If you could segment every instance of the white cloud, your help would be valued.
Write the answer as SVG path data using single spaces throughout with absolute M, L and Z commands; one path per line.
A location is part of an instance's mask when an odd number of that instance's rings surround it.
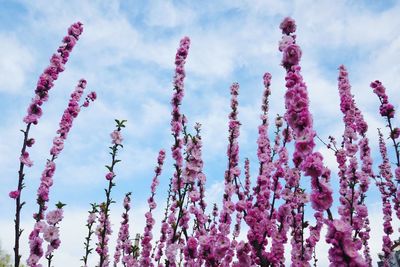
M 25 43 L 24 45 L 17 37 L 12 34 L 0 34 L 0 73 L 2 74 L 2 78 L 0 80 L 0 92 L 8 93 L 11 94 L 16 92 L 21 91 L 26 82 L 26 77 L 32 66 L 34 62 L 34 58 L 31 52 Z
M 148 8 L 149 10 L 148 15 L 146 21 L 149 26 L 153 26 L 170 28 L 182 25 L 183 24 L 189 24 L 196 19 L 196 13 L 191 9 L 187 7 L 177 6 L 171 1 L 161 1 L 151 1 Z

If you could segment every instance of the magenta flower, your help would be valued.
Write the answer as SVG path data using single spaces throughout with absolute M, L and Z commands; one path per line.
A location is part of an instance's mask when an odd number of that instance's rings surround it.
M 396 180 L 400 181 L 400 167 L 397 167 L 395 170 L 395 174 Z
M 115 176 L 113 172 L 108 172 L 105 177 L 106 177 L 107 180 L 112 180 L 114 177 Z
M 88 107 L 91 101 L 93 102 L 93 101 L 97 99 L 97 95 L 96 92 L 93 91 L 91 92 L 86 96 L 85 101 L 83 105 L 84 107 Z
M 394 112 L 395 114 L 394 107 L 392 104 L 389 103 L 385 103 L 380 106 L 380 112 L 381 116 L 387 117 L 390 118 L 394 118 Z
M 13 199 L 15 199 L 20 195 L 20 191 L 18 190 L 14 190 L 16 191 L 12 191 L 9 193 L 9 197 Z
M 281 23 L 279 27 L 282 31 L 282 33 L 288 35 L 295 32 L 296 31 L 296 27 L 295 20 L 289 17 L 286 17 Z
M 295 43 L 295 41 L 293 37 L 288 35 L 286 36 L 282 36 L 282 40 L 279 43 L 279 51 L 283 52 L 287 47 Z
M 333 200 L 332 196 L 333 192 L 329 185 L 328 185 L 323 182 L 319 182 L 320 191 L 313 191 L 311 195 L 311 200 L 312 206 L 315 210 L 320 211 L 324 211 L 328 209 L 332 206 Z
M 299 46 L 295 44 L 293 44 L 286 46 L 283 50 L 283 54 L 282 65 L 288 68 L 291 66 L 297 65 L 300 61 L 302 54 L 302 52 Z
M 399 138 L 400 134 L 400 128 L 395 127 L 395 129 L 394 127 L 390 134 L 390 137 L 393 139 L 395 139 Z
M 331 266 L 367 266 L 366 262 L 362 259 L 361 255 L 357 253 L 357 249 L 358 245 L 353 240 L 351 234 L 351 228 L 346 222 L 339 220 L 328 221 L 328 232 L 326 238 L 327 243 L 335 245 L 329 249 L 329 259 L 331 263 Z
M 33 166 L 33 162 L 29 157 L 29 153 L 25 151 L 20 158 L 20 162 L 28 167 L 29 167 Z

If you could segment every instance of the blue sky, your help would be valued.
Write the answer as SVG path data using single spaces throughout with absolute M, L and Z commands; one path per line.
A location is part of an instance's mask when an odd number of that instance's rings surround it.
M 43 118 L 30 134 L 38 140 L 30 153 L 35 165 L 26 172 L 27 187 L 22 196 L 28 203 L 23 210 L 23 223 L 28 232 L 34 224 L 31 215 L 35 208 L 35 193 L 50 146 L 69 95 L 80 78 L 88 79 L 88 90 L 96 90 L 99 99 L 88 109 L 83 110 L 75 122 L 62 154 L 57 161 L 57 170 L 51 195 L 52 203 L 59 201 L 67 203 L 65 220 L 62 225 L 62 248 L 56 255 L 56 266 L 65 266 L 67 258 L 77 266 L 82 253 L 85 214 L 90 202 L 100 202 L 103 198 L 105 165 L 109 162 L 108 154 L 109 134 L 114 126 L 114 118 L 128 119 L 127 127 L 124 133 L 125 147 L 120 156 L 123 161 L 117 168 L 117 186 L 112 196 L 120 203 L 125 192 L 132 191 L 134 205 L 132 232 L 143 231 L 143 215 L 158 150 L 164 147 L 168 152 L 172 142 L 169 127 L 170 103 L 175 52 L 181 36 L 189 36 L 192 42 L 187 63 L 186 94 L 182 108 L 191 125 L 199 121 L 203 126 L 204 155 L 209 205 L 213 202 L 219 203 L 224 170 L 226 166 L 227 116 L 229 109 L 229 85 L 237 80 L 241 87 L 239 117 L 242 122 L 240 141 L 242 163 L 246 156 L 251 159 L 252 169 L 256 170 L 256 139 L 259 109 L 262 92 L 262 75 L 267 71 L 272 73 L 271 119 L 278 113 L 283 114 L 284 74 L 277 45 L 280 38 L 279 23 L 286 15 L 295 18 L 298 26 L 298 42 L 303 50 L 302 66 L 304 78 L 308 86 L 315 127 L 322 138 L 327 139 L 329 134 L 340 138 L 343 131 L 337 89 L 337 68 L 341 63 L 348 67 L 356 101 L 370 125 L 369 135 L 373 148 L 373 152 L 377 154 L 377 127 L 385 128 L 377 113 L 378 101 L 369 88 L 369 83 L 377 78 L 383 81 L 393 104 L 398 108 L 400 97 L 397 92 L 400 81 L 400 37 L 398 33 L 400 5 L 398 1 L 334 1 L 278 1 L 106 1 L 0 1 L 0 114 L 0 163 L 2 167 L 0 193 L 0 238 L 3 248 L 11 252 L 13 203 L 7 196 L 8 192 L 16 187 L 18 160 L 22 136 L 19 131 L 24 125 L 22 121 L 39 75 L 48 64 L 48 59 L 55 51 L 70 24 L 77 21 L 83 22 L 85 29 L 66 66 L 50 93 L 50 100 L 45 104 Z M 368 201 L 375 226 L 380 224 L 380 200 L 374 185 Z M 172 172 L 172 161 L 168 156 L 158 195 L 160 215 L 168 180 Z M 333 155 L 318 144 L 334 174 L 336 166 Z M 373 256 L 380 250 L 380 227 L 374 230 Z M 117 226 L 121 210 L 120 205 L 113 205 L 113 222 Z M 322 256 L 327 250 L 322 245 L 319 249 Z

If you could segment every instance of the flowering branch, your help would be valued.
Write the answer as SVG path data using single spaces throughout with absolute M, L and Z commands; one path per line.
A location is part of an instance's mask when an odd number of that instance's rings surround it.
M 157 207 L 157 205 L 154 199 L 156 191 L 156 187 L 158 186 L 159 182 L 158 178 L 161 174 L 166 154 L 164 150 L 160 150 L 158 156 L 157 161 L 157 165 L 155 168 L 155 174 L 152 181 L 151 186 L 151 196 L 148 198 L 149 210 L 145 215 L 146 219 L 146 225 L 144 231 L 143 237 L 141 243 L 142 248 L 139 262 L 143 266 L 148 266 L 152 267 L 155 265 L 151 261 L 150 255 L 152 248 L 151 242 L 152 238 L 152 232 L 155 221 L 152 215 L 152 211 Z
M 313 152 L 315 145 L 314 141 L 315 133 L 313 129 L 312 117 L 308 107 L 309 102 L 306 84 L 303 82 L 303 78 L 300 72 L 301 68 L 299 64 L 302 53 L 300 48 L 296 43 L 296 35 L 294 35 L 296 29 L 296 25 L 294 20 L 290 18 L 285 18 L 280 25 L 283 35 L 282 39 L 279 45 L 279 50 L 283 52 L 282 65 L 286 70 L 286 78 L 285 76 L 287 90 L 285 96 L 285 101 L 286 111 L 285 118 L 292 130 L 295 138 L 295 151 L 293 155 L 293 160 L 295 167 L 300 169 L 306 175 L 311 177 L 311 187 L 312 191 L 310 196 L 312 206 L 316 211 L 314 217 L 319 218 L 323 217 L 322 212 L 326 211 L 329 219 L 333 220 L 330 208 L 333 201 L 332 194 L 332 190 L 329 184 L 330 172 L 327 168 L 323 166 L 323 156 L 318 152 Z M 322 225 L 321 221 L 317 221 L 316 227 L 311 228 L 312 232 L 311 234 L 317 238 L 307 239 L 306 251 L 301 244 L 303 253 L 293 254 L 297 252 L 292 251 L 292 256 L 300 255 L 300 259 L 308 262 L 311 258 L 313 249 L 316 243 L 319 239 L 319 235 Z
M 166 266 L 175 267 L 175 258 L 178 247 L 176 243 L 179 239 L 180 235 L 176 234 L 180 225 L 180 221 L 185 213 L 184 206 L 184 201 L 187 189 L 182 178 L 182 170 L 183 164 L 182 149 L 183 141 L 180 134 L 183 129 L 182 121 L 183 121 L 182 115 L 180 111 L 180 107 L 184 94 L 184 85 L 185 71 L 184 67 L 190 45 L 190 40 L 188 37 L 184 37 L 180 42 L 180 44 L 176 54 L 175 63 L 176 66 L 175 71 L 174 81 L 173 83 L 175 92 L 171 101 L 172 109 L 171 129 L 174 139 L 174 143 L 171 148 L 172 156 L 175 161 L 174 165 L 175 169 L 172 181 L 172 202 L 168 219 L 169 228 L 172 229 L 169 234 L 167 240 L 166 254 L 167 258 L 166 262 Z M 176 216 L 176 210 L 179 209 L 177 219 Z
M 97 217 L 97 213 L 99 212 L 98 207 L 99 207 L 96 203 L 92 203 L 94 204 L 91 204 L 92 208 L 89 212 L 89 216 L 88 217 L 86 226 L 88 229 L 88 233 L 86 237 L 85 236 L 84 246 L 85 254 L 82 258 L 81 261 L 83 261 L 84 265 L 83 267 L 87 267 L 87 262 L 89 254 L 93 251 L 93 248 L 90 248 L 90 245 L 91 237 L 95 232 L 92 228 L 96 221 Z
M 29 134 L 32 124 L 36 125 L 38 122 L 42 114 L 42 110 L 41 106 L 48 100 L 48 92 L 54 85 L 53 81 L 57 80 L 58 76 L 64 69 L 64 64 L 68 61 L 69 55 L 71 52 L 83 30 L 82 23 L 78 22 L 71 25 L 68 30 L 68 35 L 64 37 L 62 41 L 64 43 L 57 49 L 57 54 L 53 54 L 50 60 L 50 64 L 41 75 L 37 84 L 34 97 L 23 120 L 26 124 L 26 129 L 22 131 L 24 135 L 23 144 L 21 150 L 20 165 L 18 173 L 18 183 L 17 190 L 10 192 L 10 197 L 16 200 L 15 218 L 14 261 L 14 267 L 19 267 L 21 256 L 19 253 L 19 242 L 23 229 L 20 229 L 20 216 L 21 210 L 25 202 L 21 202 L 21 195 L 22 191 L 25 186 L 24 181 L 25 175 L 24 170 L 24 166 L 30 167 L 34 164 L 30 159 L 27 151 L 27 147 L 31 147 L 35 142 L 34 138 L 29 138 Z
M 108 187 L 105 191 L 106 195 L 106 201 L 100 206 L 100 210 L 99 223 L 96 230 L 96 234 L 98 235 L 98 241 L 96 251 L 100 255 L 99 266 L 104 267 L 109 265 L 108 245 L 109 235 L 112 233 L 109 218 L 110 205 L 114 202 L 111 197 L 111 190 L 115 185 L 114 180 L 115 176 L 114 169 L 116 164 L 121 161 L 116 158 L 119 147 L 123 148 L 122 142 L 123 140 L 121 133 L 122 128 L 124 128 L 126 120 L 116 120 L 116 129 L 111 133 L 111 137 L 113 146 L 110 147 L 111 151 L 110 153 L 112 158 L 110 166 L 106 165 L 108 172 L 105 177 L 108 182 Z
M 37 193 L 37 203 L 39 207 L 38 212 L 33 214 L 33 218 L 35 219 L 36 223 L 29 237 L 30 249 L 30 254 L 27 261 L 28 266 L 31 266 L 35 267 L 40 259 L 43 255 L 42 244 L 43 239 L 39 235 L 42 229 L 41 222 L 44 219 L 47 208 L 47 202 L 49 202 L 49 197 L 50 189 L 53 184 L 53 178 L 56 168 L 55 160 L 64 148 L 64 143 L 67 138 L 68 134 L 72 127 L 74 119 L 77 117 L 80 111 L 80 107 L 79 102 L 86 86 L 86 80 L 81 79 L 73 92 L 59 124 L 59 128 L 57 131 L 58 136 L 53 139 L 53 145 L 50 151 L 51 159 L 48 159 L 44 170 L 42 174 L 40 184 Z

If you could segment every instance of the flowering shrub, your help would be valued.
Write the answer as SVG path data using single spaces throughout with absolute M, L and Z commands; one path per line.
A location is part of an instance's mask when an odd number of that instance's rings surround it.
M 330 247 L 327 256 L 332 266 L 372 266 L 369 244 L 370 230 L 367 206 L 365 202 L 371 182 L 380 190 L 383 207 L 383 265 L 388 266 L 391 253 L 400 242 L 393 239 L 392 213 L 400 219 L 400 160 L 399 143 L 400 129 L 394 126 L 395 111 L 380 80 L 372 82 L 371 87 L 380 100 L 379 113 L 387 122 L 396 157 L 395 170 L 391 165 L 383 134 L 378 130 L 381 160 L 378 173 L 374 173 L 370 146 L 367 136 L 368 126 L 351 93 L 351 87 L 345 66 L 339 66 L 338 85 L 340 109 L 343 114 L 344 132 L 340 143 L 332 136 L 325 144 L 335 156 L 339 172 L 337 176 L 340 186 L 338 204 L 334 206 L 334 196 L 331 181 L 333 175 L 327 166 L 321 153 L 315 151 L 317 135 L 309 105 L 307 86 L 301 72 L 302 50 L 296 40 L 296 24 L 292 18 L 285 18 L 280 25 L 282 36 L 278 49 L 282 54 L 281 64 L 286 73 L 285 114 L 277 116 L 273 124 L 275 131 L 274 140 L 270 140 L 269 97 L 272 93 L 272 77 L 269 72 L 263 75 L 264 90 L 262 96 L 260 120 L 257 142 L 258 169 L 257 176 L 252 188 L 250 173 L 250 161 L 246 159 L 242 176 L 238 139 L 240 134 L 239 105 L 239 83 L 233 83 L 230 88 L 231 97 L 228 124 L 227 166 L 224 177 L 224 190 L 220 205 L 214 205 L 209 215 L 205 198 L 206 176 L 203 171 L 201 125 L 196 123 L 192 134 L 187 126 L 188 119 L 180 109 L 184 96 L 185 64 L 189 54 L 190 38 L 184 37 L 180 42 L 175 59 L 175 75 L 173 81 L 172 109 L 170 126 L 173 139 L 171 149 L 174 172 L 170 181 L 164 216 L 160 229 L 154 229 L 155 221 L 153 211 L 158 207 L 155 198 L 167 151 L 160 150 L 150 188 L 144 231 L 134 241 L 129 231 L 131 202 L 131 193 L 126 193 L 123 203 L 123 212 L 114 254 L 108 246 L 111 234 L 110 209 L 114 202 L 111 192 L 116 185 L 118 153 L 123 147 L 122 130 L 125 126 L 126 120 L 116 120 L 116 128 L 111 134 L 111 163 L 106 166 L 105 183 L 105 200 L 98 205 L 93 203 L 87 221 L 88 233 L 84 240 L 84 254 L 81 260 L 86 267 L 93 250 L 97 253 L 99 267 L 121 264 L 125 266 L 284 266 L 287 261 L 293 266 L 317 266 L 316 244 L 324 239 Z M 58 203 L 55 210 L 48 211 L 49 194 L 56 168 L 55 161 L 62 151 L 73 122 L 82 107 L 87 107 L 97 97 L 95 92 L 88 93 L 82 105 L 80 101 L 87 82 L 81 78 L 72 94 L 60 123 L 37 192 L 38 212 L 33 214 L 34 226 L 29 235 L 30 253 L 26 262 L 29 267 L 43 266 L 39 261 L 44 255 L 49 267 L 62 241 L 59 236 L 64 204 Z M 52 87 L 82 31 L 82 24 L 78 22 L 70 27 L 62 45 L 52 57 L 50 65 L 40 77 L 33 100 L 23 121 L 27 124 L 21 154 L 17 189 L 10 192 L 9 197 L 16 200 L 14 267 L 20 266 L 19 241 L 22 232 L 20 228 L 21 194 L 24 187 L 24 166 L 30 167 L 33 163 L 27 150 L 36 142 L 29 135 L 30 126 L 37 124 L 42 114 L 42 105 L 48 98 L 48 92 Z M 305 221 L 306 212 L 312 211 L 316 224 Z M 328 229 L 326 236 L 320 236 L 323 225 Z M 158 241 L 154 237 L 154 231 L 161 232 Z M 249 226 L 242 238 L 243 225 Z M 94 233 L 97 238 L 96 244 L 91 243 Z M 284 252 L 290 246 L 290 254 Z M 47 241 L 47 249 L 42 248 Z

